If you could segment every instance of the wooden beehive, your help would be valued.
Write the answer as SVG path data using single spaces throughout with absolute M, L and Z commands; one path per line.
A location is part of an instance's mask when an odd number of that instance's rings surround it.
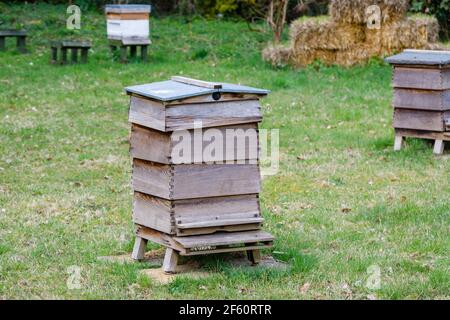
M 130 96 L 129 120 L 131 124 L 130 151 L 133 161 L 133 184 L 134 195 L 133 220 L 137 227 L 137 238 L 133 257 L 141 260 L 147 239 L 167 246 L 164 270 L 173 273 L 177 254 L 188 255 L 235 251 L 247 251 L 251 260 L 257 263 L 260 249 L 271 246 L 273 237 L 269 234 L 260 230 L 263 222 L 259 205 L 260 186 L 258 124 L 262 120 L 259 99 L 267 95 L 268 91 L 239 85 L 206 82 L 182 77 L 172 77 L 172 80 L 130 87 L 125 90 Z M 209 156 L 205 153 L 214 141 L 217 150 Z M 222 139 L 204 138 L 211 133 Z M 179 152 L 181 142 L 189 147 Z
M 395 150 L 400 150 L 403 142 L 404 137 L 415 137 L 435 140 L 434 154 L 442 154 L 444 150 L 444 141 L 450 141 L 450 131 L 447 125 L 450 119 L 450 51 L 408 50 L 385 60 L 394 66 L 393 77 L 394 98 L 393 103 L 394 111 L 393 124 L 395 131 Z
M 149 39 L 149 17 L 151 9 L 151 5 L 106 5 L 105 10 L 107 21 L 107 31 L 108 39 L 114 40 L 135 39 Z

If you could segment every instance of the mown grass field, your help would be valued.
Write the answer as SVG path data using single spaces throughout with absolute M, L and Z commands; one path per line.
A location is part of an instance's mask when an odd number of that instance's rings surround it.
M 137 299 L 223 298 L 228 299 L 367 299 L 450 299 L 449 253 L 450 189 L 449 151 L 439 157 L 432 155 L 432 146 L 425 141 L 410 139 L 403 151 L 394 154 L 390 82 L 392 69 L 380 61 L 373 61 L 368 66 L 346 69 L 316 65 L 303 70 L 273 69 L 261 60 L 260 53 L 271 34 L 253 31 L 243 22 L 195 19 L 189 22 L 179 17 L 152 19 L 152 44 L 148 64 L 133 62 L 123 66 L 109 56 L 103 14 L 92 12 L 82 15 L 82 31 L 75 35 L 93 39 L 94 45 L 87 65 L 56 66 L 49 63 L 48 40 L 72 35 L 65 29 L 65 7 L 0 4 L 0 20 L 9 23 L 22 23 L 29 31 L 29 55 L 15 54 L 10 41 L 8 51 L 0 53 L 0 299 L 32 298 Z M 273 91 L 263 102 L 264 121 L 262 128 L 280 128 L 280 173 L 264 179 L 261 197 L 266 229 L 277 237 L 274 248 L 264 253 L 289 264 L 290 269 L 232 268 L 220 255 L 200 259 L 212 274 L 208 279 L 179 278 L 169 285 L 160 285 L 140 275 L 140 270 L 151 267 L 147 264 L 121 264 L 99 261 L 97 257 L 130 253 L 133 245 L 131 174 L 128 140 L 129 128 L 127 121 L 128 99 L 123 90 L 124 86 L 165 80 L 176 73 L 203 79 L 245 84 L 269 89 Z M 68 289 L 69 266 L 81 267 L 81 289 Z M 366 287 L 372 266 L 380 267 L 381 284 L 379 290 Z M 153 244 L 150 249 L 163 250 Z

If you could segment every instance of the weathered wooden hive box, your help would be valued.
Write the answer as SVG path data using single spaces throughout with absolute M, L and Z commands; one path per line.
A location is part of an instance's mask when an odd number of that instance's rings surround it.
M 448 125 L 450 118 L 450 51 L 406 50 L 403 53 L 387 58 L 387 62 L 393 65 L 393 79 L 394 97 L 393 102 L 394 112 L 393 123 L 396 133 L 395 149 L 400 151 L 404 137 L 415 137 L 435 140 L 435 153 L 442 154 L 444 147 L 444 141 L 450 140 L 450 129 Z
M 129 120 L 131 124 L 130 148 L 133 159 L 133 172 L 132 183 L 134 191 L 133 219 L 137 227 L 137 239 L 133 257 L 139 259 L 142 255 L 142 239 L 155 241 L 171 249 L 166 255 L 166 260 L 171 261 L 171 254 L 187 255 L 234 251 L 247 251 L 251 260 L 257 263 L 259 250 L 272 245 L 273 236 L 260 230 L 263 221 L 259 205 L 260 182 L 258 124 L 262 120 L 259 99 L 267 95 L 268 91 L 239 85 L 206 82 L 182 77 L 172 77 L 172 80 L 129 87 L 125 90 L 130 96 Z M 172 272 L 174 267 L 165 262 L 165 271 Z
M 120 40 L 133 38 L 134 39 L 149 39 L 149 17 L 151 9 L 151 5 L 106 5 L 105 10 L 107 21 L 107 31 L 108 39 L 115 40 Z

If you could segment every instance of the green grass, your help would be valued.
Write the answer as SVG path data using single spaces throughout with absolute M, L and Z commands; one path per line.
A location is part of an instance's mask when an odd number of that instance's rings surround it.
M 364 299 L 370 296 L 388 299 L 448 299 L 450 295 L 449 257 L 450 185 L 449 155 L 435 157 L 426 141 L 410 139 L 403 151 L 394 154 L 390 82 L 392 69 L 377 60 L 366 66 L 347 69 L 317 65 L 303 70 L 273 69 L 260 60 L 260 52 L 271 34 L 252 31 L 242 22 L 194 19 L 191 23 L 175 17 L 152 20 L 152 43 L 149 63 L 120 64 L 109 57 L 103 15 L 95 12 L 83 14 L 81 36 L 93 39 L 94 45 L 87 65 L 57 66 L 49 64 L 48 40 L 72 35 L 65 30 L 65 7 L 38 5 L 7 6 L 0 3 L 1 20 L 8 24 L 23 24 L 30 32 L 30 54 L 20 55 L 10 49 L 0 55 L 0 298 L 131 298 L 148 299 L 211 298 Z M 262 128 L 280 128 L 280 173 L 264 179 L 261 198 L 266 229 L 276 236 L 275 248 L 267 253 L 291 265 L 289 271 L 232 268 L 220 255 L 201 259 L 208 269 L 216 272 L 209 278 L 198 280 L 181 278 L 169 285 L 159 285 L 139 275 L 140 270 L 150 266 L 143 264 L 120 265 L 97 261 L 98 256 L 130 253 L 133 242 L 133 226 L 131 220 L 131 168 L 128 143 L 129 125 L 127 121 L 128 99 L 123 90 L 124 86 L 164 80 L 177 73 L 201 79 L 239 83 L 270 89 L 272 93 L 263 101 L 264 120 Z M 81 289 L 69 290 L 66 284 L 69 266 L 81 266 Z M 368 267 L 378 265 L 381 272 L 381 288 L 376 290 L 367 289 Z

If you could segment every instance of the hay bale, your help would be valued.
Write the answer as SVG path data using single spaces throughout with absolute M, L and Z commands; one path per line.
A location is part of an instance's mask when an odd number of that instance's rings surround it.
M 290 27 L 290 37 L 294 51 L 298 49 L 325 49 L 329 50 L 346 49 L 351 47 L 358 43 L 363 42 L 365 38 L 364 26 L 360 25 L 336 24 L 331 21 L 328 17 L 319 17 L 315 18 L 299 19 L 293 22 Z
M 359 45 L 349 49 L 345 50 L 340 50 L 336 52 L 336 64 L 341 66 L 348 67 L 359 64 L 363 64 L 368 62 L 371 58 L 378 57 L 380 53 L 379 49 L 371 45 L 363 44 L 364 45 Z
M 414 16 L 402 21 L 385 24 L 384 23 L 380 29 L 366 29 L 366 45 L 379 49 L 382 55 L 387 55 L 407 48 L 420 49 L 425 49 L 430 43 L 434 43 L 438 41 L 439 26 L 437 21 L 435 18 L 418 16 Z
M 304 67 L 314 62 L 319 61 L 326 65 L 331 65 L 335 63 L 336 57 L 336 50 L 317 49 L 298 48 L 294 51 L 293 51 L 290 58 L 293 65 L 297 67 Z
M 274 66 L 279 67 L 280 67 L 284 66 L 290 62 L 292 49 L 290 47 L 278 46 L 269 45 L 269 46 L 265 48 L 262 52 L 262 57 L 264 61 L 268 62 Z
M 335 23 L 350 24 L 366 24 L 367 20 L 366 11 L 369 6 L 374 5 L 378 5 L 381 10 L 381 22 L 384 23 L 402 20 L 405 18 L 409 8 L 409 0 L 331 0 L 329 11 L 332 19 Z

